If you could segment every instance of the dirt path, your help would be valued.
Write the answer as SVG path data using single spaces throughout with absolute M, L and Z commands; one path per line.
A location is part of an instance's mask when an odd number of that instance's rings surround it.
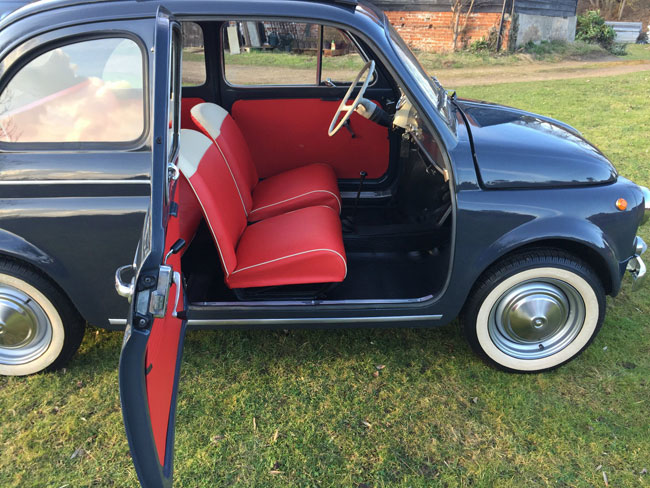
M 496 84 L 504 83 L 612 76 L 650 70 L 650 61 L 637 61 L 613 60 L 591 61 L 568 61 L 555 63 L 541 62 L 520 63 L 512 65 L 463 68 L 442 68 L 431 70 L 430 74 L 435 75 L 446 88 L 451 89 L 462 86 Z M 230 82 L 237 84 L 313 84 L 315 80 L 315 71 L 285 67 L 275 67 L 240 65 L 230 65 L 227 74 Z M 195 82 L 202 82 L 205 76 L 201 64 L 193 62 L 186 62 L 183 67 L 185 80 L 195 78 Z M 326 73 L 336 80 L 352 80 L 356 74 L 356 70 L 337 70 Z
M 568 61 L 556 63 L 540 63 L 520 64 L 505 66 L 490 66 L 479 68 L 440 69 L 433 73 L 446 88 L 473 85 L 482 85 L 519 82 L 569 79 L 612 76 L 644 71 L 650 71 L 650 61 L 626 61 L 604 61 L 600 62 L 588 61 Z

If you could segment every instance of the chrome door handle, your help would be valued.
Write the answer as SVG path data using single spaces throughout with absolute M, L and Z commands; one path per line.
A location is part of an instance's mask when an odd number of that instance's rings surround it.
M 177 310 L 179 302 L 181 286 L 181 276 L 179 272 L 175 271 L 173 274 L 173 282 L 176 288 L 175 302 L 172 314 L 172 317 L 177 317 L 178 315 Z
M 134 292 L 135 287 L 134 282 L 134 276 L 128 284 L 124 281 L 122 276 L 125 271 L 129 270 L 133 271 L 134 268 L 133 265 L 127 265 L 121 267 L 116 270 L 115 277 L 115 286 L 116 290 L 119 295 L 128 299 L 129 303 L 131 302 Z

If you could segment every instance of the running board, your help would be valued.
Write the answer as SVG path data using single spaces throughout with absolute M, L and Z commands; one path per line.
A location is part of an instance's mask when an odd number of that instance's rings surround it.
M 320 317 L 298 318 L 294 317 L 288 318 L 267 318 L 253 319 L 249 318 L 241 319 L 188 319 L 187 325 L 191 327 L 194 326 L 229 326 L 252 325 L 272 325 L 295 324 L 318 324 L 365 323 L 407 322 L 414 321 L 437 321 L 442 319 L 443 315 L 414 315 L 409 316 L 345 317 Z

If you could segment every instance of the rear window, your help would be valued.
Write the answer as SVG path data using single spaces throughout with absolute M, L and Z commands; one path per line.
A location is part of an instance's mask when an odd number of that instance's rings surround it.
M 124 38 L 103 38 L 73 43 L 50 50 L 30 60 L 9 82 L 0 95 L 0 142 L 13 143 L 59 143 L 110 142 L 121 143 L 137 141 L 145 130 L 143 56 L 141 49 L 133 40 Z

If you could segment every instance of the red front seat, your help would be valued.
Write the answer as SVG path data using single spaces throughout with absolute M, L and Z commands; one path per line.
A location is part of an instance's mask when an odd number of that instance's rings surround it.
M 254 222 L 302 208 L 321 205 L 329 207 L 340 214 L 341 208 L 340 195 L 334 170 L 329 165 L 322 163 L 315 163 L 283 172 L 260 181 L 247 144 L 242 133 L 233 118 L 220 106 L 210 103 L 201 103 L 191 109 L 192 119 L 203 132 L 215 142 L 235 180 L 240 200 L 249 221 Z
M 338 212 L 327 206 L 307 207 L 273 217 L 248 225 L 240 194 L 231 170 L 222 155 L 217 145 L 203 134 L 187 129 L 181 131 L 180 142 L 179 168 L 188 181 L 201 205 L 204 217 L 210 229 L 220 255 L 226 283 L 230 288 L 243 288 L 286 285 L 342 282 L 346 275 L 347 267 Z

